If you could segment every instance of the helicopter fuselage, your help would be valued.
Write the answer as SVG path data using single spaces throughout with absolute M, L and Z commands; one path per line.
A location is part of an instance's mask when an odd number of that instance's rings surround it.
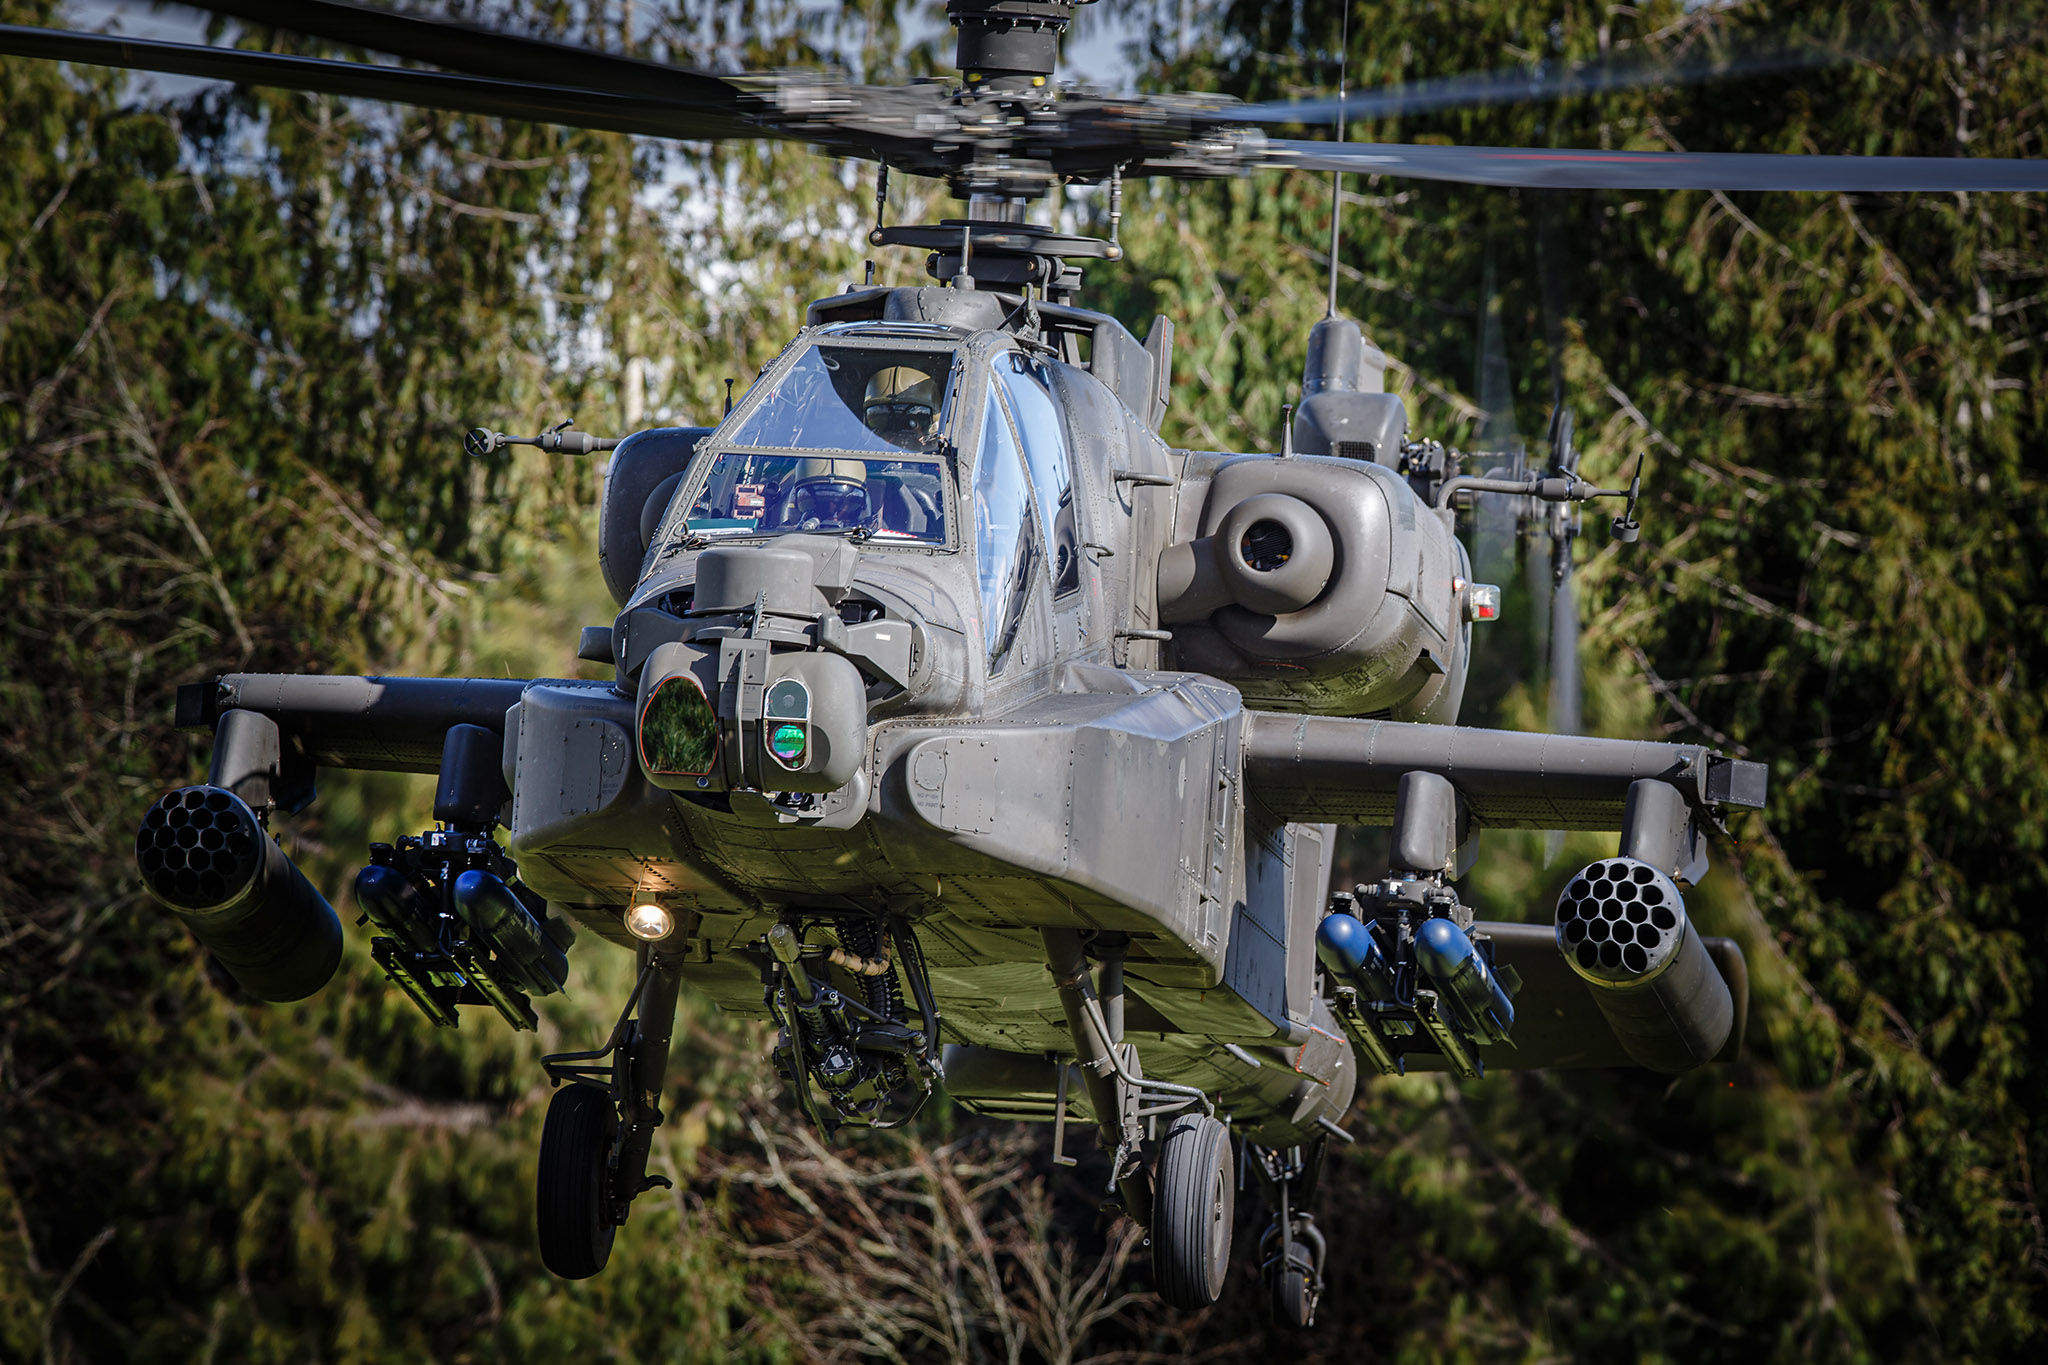
M 916 924 L 948 1038 L 993 1054 L 1042 1060 L 1070 1045 L 1039 931 L 1062 927 L 1118 941 L 1129 995 L 1123 1027 L 1146 1035 L 1153 1074 L 1238 1095 L 1240 1119 L 1292 1140 L 1348 1106 L 1352 1081 L 1336 1025 L 1316 996 L 1313 937 L 1329 875 L 1332 830 L 1260 817 L 1241 791 L 1245 696 L 1215 673 L 1232 666 L 1263 699 L 1313 711 L 1454 711 L 1468 635 L 1450 622 L 1461 561 L 1447 526 L 1391 470 L 1320 458 L 1234 457 L 1175 452 L 1093 374 L 1004 330 L 879 322 L 825 324 L 793 342 L 716 432 L 704 437 L 647 550 L 646 570 L 615 626 L 616 685 L 536 685 L 507 722 L 515 798 L 510 849 L 528 886 L 622 942 L 617 906 L 635 892 L 667 896 L 696 916 L 685 977 L 736 1013 L 762 1013 L 758 941 L 785 914 L 901 913 Z M 794 456 L 873 457 L 872 449 L 742 445 L 790 395 L 826 361 L 834 375 L 869 349 L 890 360 L 943 347 L 947 397 L 918 453 L 935 452 L 944 534 L 917 541 L 880 523 L 752 536 L 735 509 L 773 523 L 776 463 Z M 1183 600 L 1177 629 L 1162 627 L 1155 586 L 1166 547 L 1215 537 L 1220 518 L 1201 509 L 1255 498 L 1292 501 L 1327 547 L 1311 599 L 1333 581 L 1348 590 L 1339 604 L 1267 648 L 1228 585 L 1202 584 L 1209 606 Z M 861 687 L 859 731 L 811 743 L 861 750 L 855 777 L 803 793 L 805 773 L 783 771 L 743 714 L 790 662 L 813 654 L 857 663 L 809 688 Z M 604 749 L 632 743 L 664 678 L 689 679 L 726 728 L 705 771 L 670 775 L 628 763 L 608 801 L 547 808 L 563 774 L 601 769 Z M 862 642 L 894 633 L 910 648 L 892 662 L 862 656 Z M 1280 1049 L 1267 1076 L 1221 1047 Z M 1197 649 L 1210 669 L 1161 671 L 1162 654 Z M 1234 637 L 1284 657 L 1256 663 L 1231 647 Z M 956 1054 L 948 1070 L 1022 1065 Z M 1340 509 L 1334 517 L 1283 491 L 1291 486 Z M 872 461 L 868 481 L 887 485 L 899 472 Z M 1407 597 L 1386 591 L 1397 556 Z
M 1306 1148 L 1341 1130 L 1361 1069 L 1640 1064 L 1680 1070 L 1740 1046 L 1741 954 L 1693 932 L 1676 900 L 1659 921 L 1593 876 L 1558 927 L 1478 923 L 1454 892 L 1481 827 L 1623 829 L 1621 876 L 1697 880 L 1715 804 L 1761 802 L 1761 776 L 1697 747 L 1485 731 L 1455 725 L 1482 602 L 1443 495 L 1445 465 L 1405 442 L 1398 402 L 1360 382 L 1354 326 L 1333 319 L 1317 332 L 1318 390 L 1274 455 L 1175 451 L 1158 436 L 1172 338 L 1163 321 L 1143 344 L 1105 315 L 1013 294 L 928 288 L 858 290 L 812 305 L 811 320 L 716 428 L 644 431 L 617 443 L 601 512 L 600 567 L 622 610 L 611 627 L 586 629 L 581 656 L 613 664 L 610 682 L 230 676 L 181 697 L 181 724 L 219 726 L 213 785 L 176 801 L 221 804 L 221 789 L 296 810 L 316 765 L 438 771 L 437 831 L 374 854 L 356 889 L 381 929 L 376 960 L 439 1023 L 475 1002 L 531 1028 L 527 995 L 562 988 L 567 922 L 641 951 L 644 1013 L 685 981 L 731 1012 L 779 1021 L 778 1061 L 807 1113 L 825 1125 L 901 1123 L 940 1075 L 957 1103 L 994 1116 L 1093 1122 L 1111 1147 L 1127 1207 L 1151 1206 L 1138 1153 L 1162 1113 L 1220 1113 L 1264 1153 Z M 1345 916 L 1328 915 L 1336 822 L 1391 824 L 1393 872 Z M 640 1155 L 655 1112 L 610 1082 Z M 313 904 L 289 890 L 260 918 L 306 920 Z M 619 1033 L 620 1066 L 657 1080 L 660 1069 Z M 186 838 L 169 803 L 146 851 Z M 216 928 L 219 943 L 246 949 L 261 933 Z M 308 967 L 270 970 L 294 991 Z M 588 1081 L 572 1056 L 550 1073 Z

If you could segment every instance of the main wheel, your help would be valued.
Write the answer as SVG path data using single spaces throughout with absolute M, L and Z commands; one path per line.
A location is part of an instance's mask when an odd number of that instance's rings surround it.
M 1155 1279 L 1162 1300 L 1181 1310 L 1208 1307 L 1220 1296 L 1229 1262 L 1235 1194 L 1229 1135 L 1224 1123 L 1203 1115 L 1184 1115 L 1175 1120 L 1165 1135 L 1157 1168 L 1153 1234 Z
M 537 1230 L 542 1262 L 553 1274 L 570 1280 L 594 1276 L 607 1262 L 615 1235 L 606 1169 L 616 1118 L 609 1096 L 591 1086 L 570 1083 L 557 1092 L 550 1103 L 540 1146 L 537 1187 Z
M 1315 1306 L 1310 1280 L 1313 1265 L 1310 1249 L 1302 1242 L 1290 1242 L 1286 1258 L 1272 1282 L 1272 1316 L 1276 1325 L 1295 1330 L 1303 1330 L 1312 1325 Z

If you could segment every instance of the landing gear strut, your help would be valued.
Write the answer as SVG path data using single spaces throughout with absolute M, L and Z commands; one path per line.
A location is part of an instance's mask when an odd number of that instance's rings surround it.
M 1230 1257 L 1236 1188 L 1230 1133 L 1205 1093 L 1194 1087 L 1144 1078 L 1135 1046 L 1123 1040 L 1123 941 L 1098 937 L 1099 981 L 1091 978 L 1079 933 L 1050 927 L 1040 932 L 1074 1043 L 1077 1066 L 1088 1092 L 1104 1148 L 1114 1152 L 1112 1187 L 1127 1214 L 1151 1232 L 1157 1290 L 1170 1306 L 1193 1310 L 1214 1304 L 1221 1292 Z M 1157 1163 L 1148 1170 L 1145 1151 L 1159 1119 L 1175 1115 L 1157 1147 Z
M 562 1087 L 551 1101 L 541 1143 L 537 1177 L 537 1233 L 543 1263 L 553 1274 L 570 1279 L 589 1278 L 606 1265 L 618 1225 L 625 1223 L 632 1199 L 647 1189 L 672 1185 L 666 1177 L 646 1174 L 654 1129 L 664 1121 L 659 1102 L 666 1069 L 681 978 L 676 964 L 643 947 L 639 979 L 605 1045 L 593 1051 L 555 1054 L 542 1060 L 551 1082 Z
M 1274 1213 L 1261 1239 L 1261 1265 L 1271 1319 L 1278 1325 L 1295 1330 L 1311 1327 L 1322 1292 L 1326 1243 L 1305 1207 L 1313 1197 L 1325 1150 L 1323 1140 L 1307 1146 L 1278 1149 L 1246 1143 L 1247 1162 Z

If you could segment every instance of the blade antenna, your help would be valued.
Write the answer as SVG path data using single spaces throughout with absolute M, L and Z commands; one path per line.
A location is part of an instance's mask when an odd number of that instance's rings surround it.
M 1343 176 L 1342 171 L 1332 171 L 1332 201 L 1329 257 L 1327 318 L 1337 317 L 1337 297 L 1339 250 L 1341 237 L 1342 186 Z M 1341 145 L 1345 139 L 1345 107 L 1348 94 L 1348 26 L 1349 0 L 1342 8 L 1339 53 L 1340 84 L 1336 128 L 1336 142 Z
M 1119 162 L 1112 167 L 1109 198 L 1110 242 L 1113 247 L 1120 246 L 1120 226 L 1122 215 L 1122 195 L 1123 163 Z

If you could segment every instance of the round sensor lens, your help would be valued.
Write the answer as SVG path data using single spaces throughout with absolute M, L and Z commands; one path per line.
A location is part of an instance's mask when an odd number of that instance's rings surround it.
M 650 902 L 641 902 L 630 906 L 625 915 L 625 925 L 629 932 L 639 939 L 652 942 L 666 938 L 674 930 L 674 918 L 664 906 Z
M 775 726 L 770 736 L 769 747 L 774 756 L 785 766 L 795 768 L 802 765 L 807 749 L 807 734 L 805 725 L 784 723 Z

